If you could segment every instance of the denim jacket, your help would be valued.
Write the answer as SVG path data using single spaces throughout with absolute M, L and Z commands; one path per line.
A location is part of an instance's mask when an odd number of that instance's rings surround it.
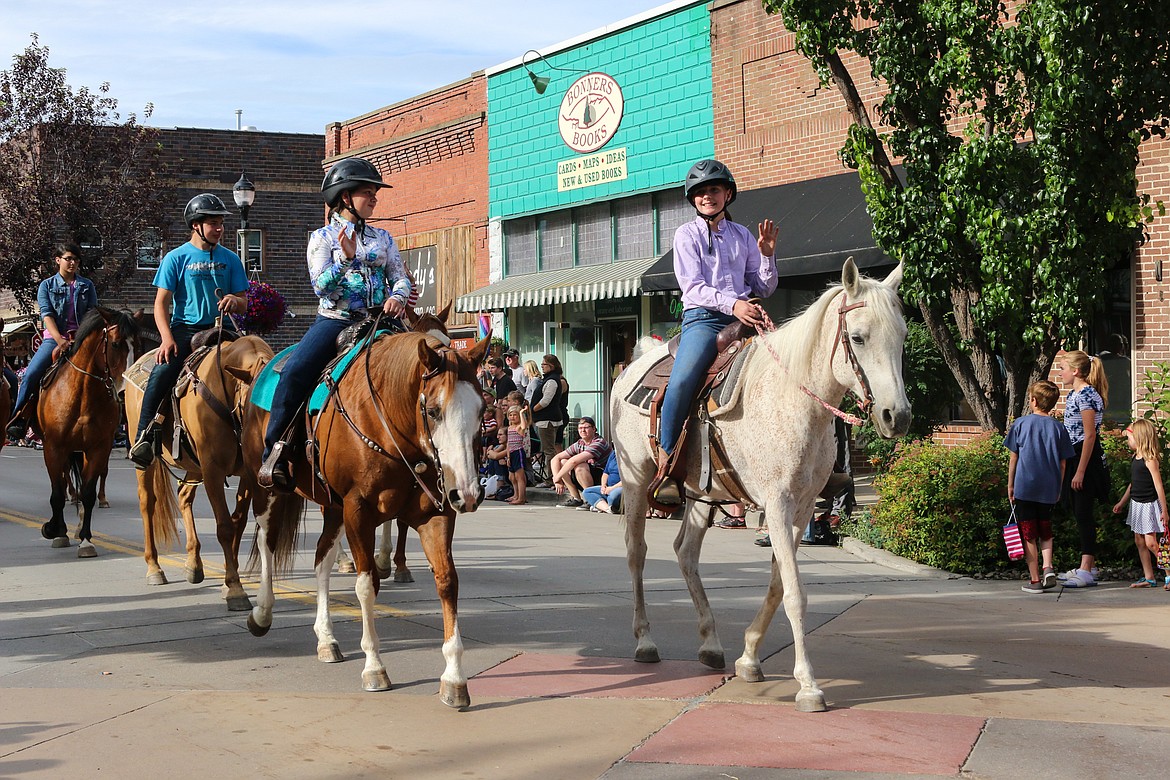
M 69 287 L 60 274 L 56 274 L 40 283 L 38 288 L 37 299 L 41 317 L 52 317 L 59 330 L 64 331 L 66 327 L 65 312 Z M 76 289 L 75 314 L 78 324 L 88 311 L 97 306 L 96 287 L 90 279 L 79 275 L 75 277 Z

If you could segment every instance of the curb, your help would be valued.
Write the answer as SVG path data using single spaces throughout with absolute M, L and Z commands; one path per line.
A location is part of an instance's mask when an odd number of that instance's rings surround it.
M 844 537 L 842 541 L 842 549 L 866 561 L 910 574 L 938 579 L 959 579 L 960 576 L 939 568 L 923 565 L 898 556 L 885 550 L 875 548 L 852 537 Z

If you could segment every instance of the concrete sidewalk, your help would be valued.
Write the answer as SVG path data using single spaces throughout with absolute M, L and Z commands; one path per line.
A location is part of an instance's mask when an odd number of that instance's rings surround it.
M 698 665 L 694 612 L 671 555 L 675 521 L 652 523 L 646 581 L 652 630 L 665 660 L 653 666 L 633 663 L 632 613 L 621 528 L 614 517 L 543 507 L 490 506 L 460 519 L 455 550 L 461 578 L 460 620 L 473 707 L 464 713 L 447 710 L 436 698 L 442 615 L 414 536 L 409 555 L 418 583 L 383 585 L 377 631 L 395 690 L 377 695 L 360 692 L 361 656 L 352 577 L 333 577 L 334 616 L 346 663 L 316 662 L 309 554 L 320 521 L 310 511 L 295 572 L 281 583 L 274 630 L 260 640 L 247 634 L 244 614 L 225 611 L 212 568 L 201 586 L 183 583 L 175 555 L 167 563 L 172 585 L 147 588 L 126 492 L 100 520 L 99 558 L 84 562 L 38 538 L 39 515 L 18 499 L 11 469 L 0 474 L 0 591 L 7 605 L 0 620 L 0 687 L 6 724 L 0 732 L 0 777 L 447 778 L 604 778 L 615 780 L 702 778 L 889 778 L 925 775 L 984 778 L 1161 777 L 1160 754 L 1170 733 L 1166 611 L 1170 593 L 1107 584 L 1058 596 L 1027 596 L 1015 582 L 945 579 L 880 566 L 833 547 L 801 547 L 798 554 L 808 596 L 808 651 L 831 710 L 821 714 L 795 713 L 791 633 L 780 614 L 766 637 L 765 682 L 752 685 L 729 677 L 746 628 L 762 599 L 770 560 L 750 531 L 710 530 L 701 568 L 728 657 L 723 674 Z M 199 518 L 206 562 L 217 560 L 206 508 Z

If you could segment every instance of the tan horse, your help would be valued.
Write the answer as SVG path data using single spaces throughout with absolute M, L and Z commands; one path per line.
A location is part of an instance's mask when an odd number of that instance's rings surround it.
M 197 367 L 195 378 L 177 403 L 189 444 L 176 459 L 168 446 L 145 471 L 137 471 L 139 497 L 144 531 L 144 556 L 147 566 L 147 584 L 166 585 L 166 576 L 158 561 L 158 548 L 171 546 L 179 537 L 175 514 L 182 512 L 186 539 L 185 577 L 195 585 L 205 578 L 193 513 L 193 500 L 201 481 L 216 518 L 216 535 L 223 552 L 225 573 L 222 593 L 231 612 L 251 610 L 251 603 L 241 584 L 239 570 L 239 547 L 246 528 L 255 472 L 245 473 L 239 443 L 241 413 L 251 391 L 251 382 L 273 355 L 272 349 L 258 336 L 244 336 L 208 353 Z M 128 420 L 138 420 L 143 389 L 128 381 L 126 397 Z M 241 476 L 234 511 L 229 511 L 225 489 L 226 478 L 233 475 Z M 170 468 L 185 475 L 179 487 L 177 505 Z M 144 355 L 135 369 L 154 364 L 155 350 Z M 173 442 L 173 422 L 162 431 L 162 442 Z
M 63 511 L 66 501 L 70 471 L 79 479 L 81 496 L 78 556 L 88 558 L 97 554 L 91 539 L 91 521 L 99 477 L 108 470 L 108 461 L 120 419 L 119 393 L 123 374 L 137 344 L 141 312 L 134 316 L 127 312 L 98 307 L 85 314 L 63 360 L 47 378 L 40 393 L 33 427 L 42 437 L 44 459 L 52 486 L 51 498 L 52 518 L 42 526 L 42 535 L 57 547 L 69 546 Z
M 374 621 L 374 604 L 380 583 L 373 557 L 376 528 L 392 517 L 415 529 L 431 565 L 443 613 L 445 670 L 441 679 L 440 698 L 455 709 L 470 706 L 466 677 L 461 666 L 462 643 L 457 620 L 458 579 L 451 550 L 456 513 L 475 511 L 483 495 L 477 477 L 479 428 L 483 405 L 475 372 L 491 342 L 486 338 L 467 350 L 436 348 L 424 334 L 406 333 L 382 338 L 367 346 L 341 380 L 322 411 L 306 425 L 315 440 L 320 481 L 304 459 L 293 464 L 299 494 L 323 506 L 324 524 L 313 561 L 318 581 L 317 637 L 319 659 L 325 662 L 343 661 L 328 612 L 329 577 L 336 557 L 338 535 L 343 525 L 357 571 L 355 588 L 363 616 L 362 648 L 366 656 L 362 685 L 368 691 L 389 690 L 391 682 L 381 659 Z M 260 590 L 248 624 L 254 636 L 266 634 L 272 622 L 274 568 L 286 564 L 294 553 L 301 512 L 279 500 L 293 498 L 258 489 L 254 503 L 262 565 Z M 250 471 L 259 470 L 268 413 L 249 403 L 244 422 L 244 454 Z

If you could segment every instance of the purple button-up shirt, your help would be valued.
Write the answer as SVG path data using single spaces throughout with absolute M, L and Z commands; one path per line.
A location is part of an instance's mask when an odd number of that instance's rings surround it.
M 764 257 L 759 250 L 757 240 L 745 226 L 724 219 L 711 234 L 713 253 L 708 252 L 708 224 L 699 216 L 677 229 L 674 240 L 674 270 L 681 289 L 684 309 L 702 307 L 731 315 L 736 300 L 745 300 L 753 296 L 764 298 L 772 294 L 777 287 L 778 277 L 774 256 Z

